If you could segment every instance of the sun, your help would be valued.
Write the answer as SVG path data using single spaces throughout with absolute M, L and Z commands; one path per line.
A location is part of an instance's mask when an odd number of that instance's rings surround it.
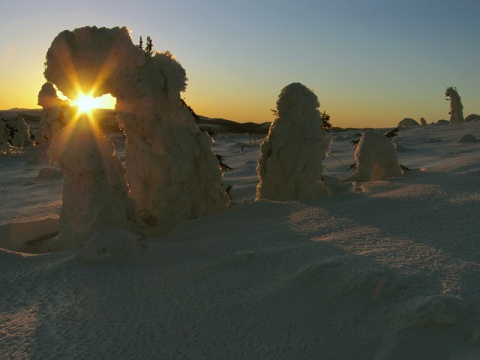
M 98 102 L 96 98 L 89 94 L 79 94 L 78 98 L 74 101 L 74 105 L 77 106 L 79 114 L 84 113 L 91 114 L 92 110 L 98 107 Z

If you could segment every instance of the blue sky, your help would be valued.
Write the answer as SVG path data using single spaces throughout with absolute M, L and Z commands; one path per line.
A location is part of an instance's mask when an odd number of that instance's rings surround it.
M 255 0 L 231 1 L 227 0 L 139 1 L 50 1 L 18 0 L 1 4 L 0 41 L 0 109 L 15 107 L 35 107 L 37 94 L 44 81 L 42 73 L 45 55 L 52 40 L 62 30 L 91 25 L 111 27 L 126 26 L 132 30 L 132 38 L 137 44 L 139 35 L 152 37 L 155 50 L 172 52 L 186 69 L 189 80 L 185 98 L 197 113 L 212 117 L 222 117 L 238 121 L 273 121 L 272 111 L 281 88 L 292 82 L 300 82 L 311 88 L 319 97 L 322 111 L 330 113 L 333 125 L 364 127 L 395 126 L 403 117 L 424 118 L 429 122 L 448 117 L 449 105 L 444 99 L 445 88 L 452 85 L 457 87 L 463 102 L 465 115 L 480 112 L 480 0 L 445 1 L 441 0 L 317 0 L 313 1 Z

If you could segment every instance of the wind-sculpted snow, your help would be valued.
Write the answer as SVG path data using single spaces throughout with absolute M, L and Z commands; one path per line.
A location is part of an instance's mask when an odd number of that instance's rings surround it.
M 122 229 L 115 227 L 99 232 L 93 235 L 86 243 L 84 247 L 78 254 L 79 258 L 84 261 L 98 264 L 111 262 L 117 260 L 122 260 L 129 257 L 134 256 L 139 245 L 140 236 Z
M 155 226 L 157 232 L 165 234 L 183 221 L 224 211 L 230 200 L 222 188 L 222 173 L 216 157 L 211 150 L 211 143 L 207 135 L 199 130 L 192 115 L 181 102 L 180 93 L 185 90 L 187 80 L 185 70 L 169 52 L 148 54 L 133 44 L 127 28 L 107 28 L 85 27 L 71 31 L 64 31 L 56 37 L 47 53 L 45 77 L 71 99 L 77 96 L 79 90 L 97 96 L 109 93 L 116 98 L 116 109 L 120 126 L 126 134 L 127 142 L 125 153 L 126 180 L 130 189 L 130 195 L 135 201 L 136 210 L 146 224 Z
M 323 168 L 322 161 L 326 157 L 331 140 L 330 135 L 321 128 L 322 123 L 318 109 L 320 104 L 316 95 L 310 89 L 299 83 L 293 83 L 282 89 L 277 102 L 277 110 L 278 118 L 272 123 L 268 134 L 261 147 L 257 170 L 260 181 L 257 188 L 256 199 L 285 200 L 295 200 L 316 198 L 329 195 L 329 191 L 322 181 Z
M 401 129 L 400 134 L 406 151 L 398 154 L 400 162 L 412 169 L 403 176 L 376 181 L 355 182 L 352 190 L 324 198 L 305 201 L 254 201 L 258 180 L 255 168 L 259 153 L 259 140 L 249 135 L 219 134 L 213 146 L 235 170 L 225 173 L 224 182 L 232 185 L 233 206 L 221 215 L 186 221 L 165 237 L 144 237 L 116 228 L 103 230 L 91 237 L 83 249 L 37 255 L 0 250 L 0 357 L 46 359 L 94 358 L 237 359 L 276 359 L 375 360 L 480 359 L 480 266 L 478 244 L 480 201 L 480 143 L 457 143 L 464 133 L 480 137 L 480 122 L 469 122 L 455 126 L 431 125 Z M 3 175 L 0 179 L 0 248 L 33 253 L 39 244 L 58 230 L 58 222 L 48 218 L 58 214 L 58 209 L 41 210 L 38 205 L 59 203 L 62 190 L 54 179 L 37 179 L 38 172 L 45 165 L 34 162 L 39 147 L 33 147 L 20 154 L 0 157 Z M 332 176 L 348 177 L 345 165 L 354 162 L 354 150 L 348 140 L 358 138 L 356 131 L 331 132 L 337 139 L 329 148 L 336 158 L 327 156 L 322 163 Z

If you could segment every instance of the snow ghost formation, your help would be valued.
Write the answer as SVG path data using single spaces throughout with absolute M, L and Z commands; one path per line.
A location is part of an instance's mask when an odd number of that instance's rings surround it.
M 98 127 L 84 114 L 83 116 L 70 122 L 66 127 L 57 132 L 50 147 L 49 154 L 53 162 L 58 164 L 64 175 L 63 202 L 59 218 L 59 237 L 57 241 L 62 249 L 71 248 L 80 248 L 91 236 L 100 231 L 115 227 L 127 230 L 134 230 L 137 224 L 137 220 L 134 208 L 133 200 L 128 197 L 128 189 L 124 180 L 124 169 L 119 160 L 115 155 L 113 143 L 102 135 Z
M 325 130 L 321 128 L 322 122 L 319 109 L 320 103 L 314 92 L 300 83 L 292 83 L 282 89 L 276 104 L 277 110 L 277 117 L 272 124 L 266 138 L 262 144 L 257 166 L 257 172 L 260 181 L 257 186 L 256 199 L 285 200 L 299 200 L 315 198 L 330 195 L 329 191 L 322 180 L 323 167 L 322 162 L 328 151 L 331 141 L 331 136 Z
M 70 109 L 70 105 L 68 101 L 60 99 L 57 94 L 57 90 L 53 84 L 47 81 L 42 87 L 38 95 L 38 102 L 37 104 L 43 108 L 40 123 L 41 129 L 35 138 L 39 141 L 47 141 L 51 140 L 55 133 L 63 127 L 71 114 L 69 114 Z
M 458 93 L 455 88 L 451 87 L 448 87 L 445 92 L 445 96 L 448 97 L 447 100 L 450 100 L 450 124 L 456 123 L 460 123 L 464 122 L 463 110 L 463 106 L 461 102 L 461 99 Z
M 356 163 L 356 167 L 353 175 L 351 179 L 359 181 L 372 181 L 385 179 L 391 177 L 401 176 L 403 174 L 399 163 L 397 154 L 394 143 L 390 139 L 384 135 L 370 130 L 364 132 L 357 146 L 354 156 Z
M 170 53 L 149 53 L 134 45 L 127 28 L 111 28 L 84 27 L 73 31 L 64 31 L 56 37 L 47 53 L 45 77 L 70 99 L 75 98 L 80 90 L 95 97 L 108 93 L 116 98 L 116 109 L 119 123 L 127 138 L 125 156 L 126 180 L 130 188 L 130 195 L 134 200 L 137 211 L 145 223 L 155 226 L 157 233 L 166 233 L 184 220 L 218 213 L 225 210 L 230 200 L 222 187 L 222 174 L 217 158 L 212 152 L 210 138 L 198 128 L 191 113 L 181 102 L 180 93 L 186 89 L 186 72 Z
M 17 147 L 22 147 L 20 148 L 32 146 L 34 143 L 31 136 L 30 129 L 24 118 L 18 117 L 16 121 L 13 125 L 13 130 L 14 134 L 11 139 L 12 146 Z

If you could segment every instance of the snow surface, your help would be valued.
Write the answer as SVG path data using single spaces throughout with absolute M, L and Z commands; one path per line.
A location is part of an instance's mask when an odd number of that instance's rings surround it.
M 396 142 L 405 150 L 398 153 L 399 162 L 411 169 L 402 176 L 377 181 L 346 183 L 347 190 L 329 197 L 303 201 L 254 201 L 258 181 L 256 170 L 260 140 L 248 135 L 223 134 L 216 137 L 213 147 L 234 170 L 225 173 L 224 185 L 233 185 L 231 192 L 234 203 L 228 211 L 218 215 L 184 222 L 167 236 L 142 238 L 118 229 L 106 230 L 82 250 L 41 254 L 28 254 L 58 230 L 57 217 L 61 207 L 62 177 L 37 177 L 45 164 L 36 158 L 42 147 L 32 147 L 0 157 L 1 174 L 0 181 L 0 267 L 0 331 L 1 357 L 9 359 L 36 358 L 60 358 L 263 359 L 480 359 L 480 258 L 479 235 L 480 191 L 480 142 L 462 143 L 457 140 L 468 134 L 480 138 L 480 122 L 468 122 L 453 126 L 436 124 L 402 129 Z M 363 131 L 330 132 L 333 139 L 329 154 L 323 162 L 324 170 L 332 179 L 349 177 L 347 167 L 354 162 L 354 149 L 350 141 L 359 139 Z M 117 152 L 122 153 L 124 144 L 117 142 Z

